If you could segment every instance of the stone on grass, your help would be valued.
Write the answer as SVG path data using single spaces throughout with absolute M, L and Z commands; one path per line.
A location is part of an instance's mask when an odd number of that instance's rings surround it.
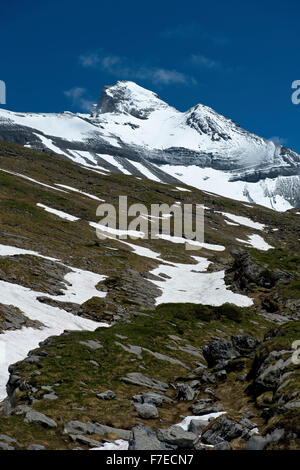
M 147 403 L 139 404 L 141 403 L 136 403 L 135 405 L 135 409 L 140 417 L 146 419 L 154 419 L 159 417 L 158 412 L 156 406 L 152 404 Z

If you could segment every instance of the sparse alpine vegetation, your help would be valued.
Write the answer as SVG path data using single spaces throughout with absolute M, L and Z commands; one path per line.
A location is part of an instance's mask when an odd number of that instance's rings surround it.
M 251 205 L 185 186 L 178 190 L 178 183 L 162 182 L 126 174 L 99 173 L 61 156 L 40 152 L 9 143 L 0 143 L 0 352 L 5 359 L 0 361 L 0 411 L 0 449 L 86 449 L 100 447 L 122 449 L 214 449 L 300 449 L 299 410 L 299 364 L 294 361 L 293 342 L 300 340 L 299 259 L 299 216 L 295 210 L 276 212 L 263 206 Z M 117 206 L 119 195 L 128 194 L 129 203 L 143 203 L 148 208 L 152 202 L 171 204 L 176 202 L 205 205 L 205 245 L 201 250 L 185 250 L 184 244 L 163 238 L 131 240 L 99 240 L 90 222 L 97 222 L 96 209 L 101 199 Z M 173 302 L 169 285 L 175 298 L 193 296 L 193 302 Z M 205 300 L 214 287 L 217 293 L 208 304 Z M 167 304 L 158 301 L 163 294 L 168 300 Z M 225 214 L 244 218 L 229 219 Z M 206 282 L 217 278 L 219 284 Z M 182 282 L 188 275 L 191 283 Z M 226 300 L 225 295 L 230 294 L 231 303 Z

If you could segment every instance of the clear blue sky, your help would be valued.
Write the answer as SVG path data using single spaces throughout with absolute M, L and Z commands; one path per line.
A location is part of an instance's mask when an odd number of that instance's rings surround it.
M 274 138 L 300 152 L 300 138 L 299 131 L 300 107 L 291 103 L 291 82 L 300 78 L 299 56 L 300 46 L 299 22 L 300 4 L 298 0 L 206 1 L 161 0 L 141 1 L 58 0 L 46 1 L 2 1 L 0 24 L 1 54 L 0 79 L 7 82 L 7 109 L 39 112 L 82 111 L 88 108 L 90 102 L 96 102 L 104 85 L 112 84 L 119 79 L 129 79 L 157 92 L 167 102 L 183 111 L 200 102 L 233 119 L 247 129 L 267 138 Z

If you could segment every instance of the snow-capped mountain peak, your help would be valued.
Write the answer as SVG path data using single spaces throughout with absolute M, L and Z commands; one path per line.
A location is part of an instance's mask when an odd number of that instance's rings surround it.
M 31 148 L 46 149 L 65 156 L 82 165 L 90 165 L 96 169 L 145 177 L 164 182 L 182 182 L 198 188 L 243 201 L 260 204 L 279 210 L 287 210 L 293 207 L 300 207 L 300 156 L 293 151 L 246 131 L 233 121 L 205 105 L 198 104 L 185 112 L 178 111 L 159 98 L 157 94 L 138 85 L 131 81 L 119 81 L 114 85 L 104 87 L 97 105 L 93 109 L 91 115 L 67 112 L 55 114 L 18 113 L 0 110 L 0 139 L 17 143 Z
M 168 108 L 167 103 L 163 102 L 158 95 L 153 92 L 142 87 L 131 81 L 118 81 L 115 85 L 104 87 L 97 105 L 96 111 L 97 115 L 108 113 L 115 113 L 128 114 L 140 119 L 146 119 L 150 113 L 158 109 Z

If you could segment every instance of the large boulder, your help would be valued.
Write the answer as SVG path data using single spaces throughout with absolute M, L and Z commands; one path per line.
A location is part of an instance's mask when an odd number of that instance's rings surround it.
M 160 441 L 176 446 L 180 448 L 193 448 L 200 438 L 195 434 L 188 431 L 184 431 L 179 425 L 174 425 L 166 429 L 159 429 L 157 432 L 157 436 Z
M 129 450 L 163 450 L 164 448 L 163 444 L 159 440 L 156 435 L 154 431 L 153 431 L 148 427 L 142 426 L 144 425 L 140 425 L 135 427 L 131 430 L 129 441 Z
M 112 433 L 116 435 L 121 439 L 128 440 L 130 435 L 130 431 L 122 429 L 115 428 L 97 423 L 88 422 L 86 423 L 77 420 L 73 420 L 65 424 L 63 432 L 65 434 L 92 434 L 103 435 L 108 433 Z
M 207 345 L 203 346 L 203 353 L 204 357 L 207 362 L 209 367 L 213 367 L 220 361 L 231 360 L 237 357 L 238 355 L 237 351 L 234 348 L 232 342 L 228 341 L 224 339 L 219 339 L 211 342 Z
M 164 403 L 173 403 L 173 400 L 165 395 L 153 392 L 146 392 L 139 394 L 135 395 L 132 397 L 135 402 L 142 403 L 147 403 L 152 404 L 156 406 L 160 406 Z
M 202 435 L 202 441 L 207 444 L 214 445 L 218 444 L 225 441 L 231 441 L 236 438 L 240 437 L 248 433 L 243 426 L 235 421 L 223 415 L 213 422 L 209 427 Z
M 56 428 L 57 426 L 56 422 L 42 413 L 32 409 L 29 409 L 26 413 L 25 415 L 24 422 L 30 424 L 38 424 L 44 427 L 49 428 Z
M 135 405 L 135 409 L 140 417 L 146 419 L 154 419 L 159 417 L 158 412 L 156 406 L 152 404 L 147 403 L 139 404 L 141 403 L 136 403 Z
M 177 385 L 177 392 L 176 399 L 180 401 L 191 401 L 195 398 L 196 394 L 196 391 L 189 385 L 184 383 L 180 383 L 178 384 Z
M 285 433 L 284 429 L 275 429 L 272 433 L 268 434 L 265 436 L 252 436 L 249 440 L 245 448 L 245 450 L 264 450 L 271 442 L 275 442 L 279 440 L 283 437 Z
M 154 379 L 147 377 L 142 374 L 138 372 L 132 372 L 134 373 L 130 373 L 126 374 L 126 376 L 121 378 L 120 380 L 126 383 L 134 385 L 142 386 L 153 389 L 159 390 L 164 392 L 168 387 L 169 387 L 167 383 Z
M 260 345 L 260 341 L 257 339 L 248 335 L 233 335 L 231 338 L 234 349 L 238 351 L 241 356 L 253 357 L 255 353 L 256 348 Z

